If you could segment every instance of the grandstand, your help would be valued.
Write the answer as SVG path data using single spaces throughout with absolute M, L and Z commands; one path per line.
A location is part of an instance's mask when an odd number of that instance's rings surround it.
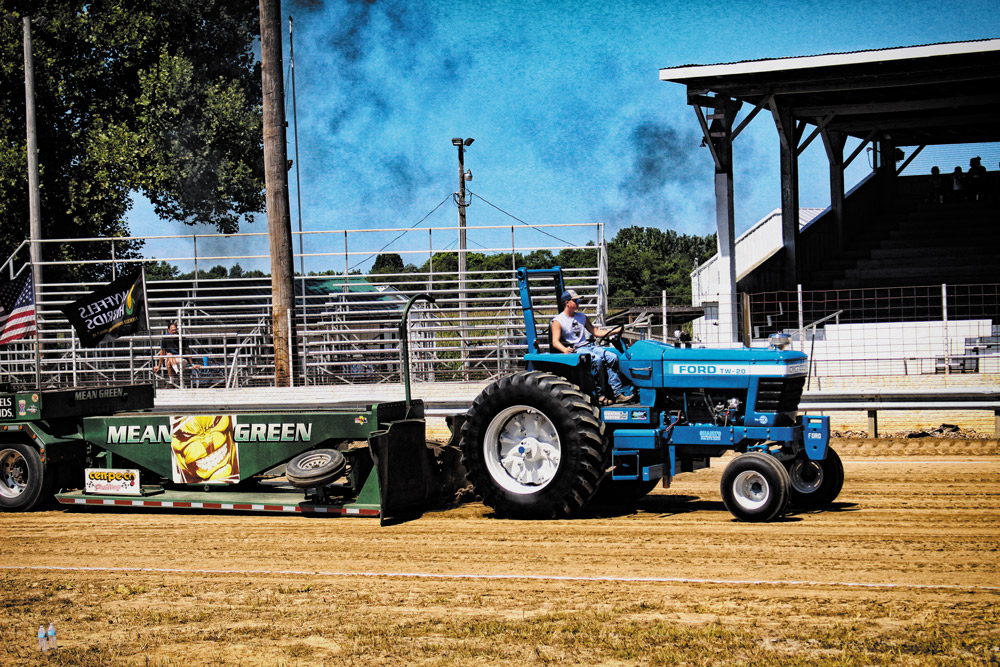
M 798 347 L 812 352 L 814 377 L 879 377 L 886 386 L 926 387 L 930 376 L 948 376 L 950 383 L 997 385 L 1000 381 L 1000 255 L 994 251 L 1000 241 L 1000 174 L 995 171 L 999 133 L 994 110 L 1000 88 L 1000 39 L 712 65 L 692 65 L 662 70 L 660 79 L 684 85 L 715 159 L 720 252 L 692 272 L 693 305 L 705 308 L 706 316 L 693 323 L 696 338 L 712 344 L 762 344 L 768 334 L 778 331 L 794 333 Z M 782 208 L 734 239 L 732 211 L 733 142 L 749 122 L 762 112 L 774 121 L 781 160 Z M 798 155 L 817 137 L 824 142 L 830 170 L 830 207 L 823 211 L 798 207 Z M 934 191 L 926 156 L 947 145 L 952 161 L 961 165 L 985 150 L 989 172 L 975 189 L 952 190 L 952 163 L 941 163 L 943 190 Z M 872 170 L 848 191 L 845 187 L 845 168 L 866 150 L 872 157 Z M 906 170 L 913 164 L 922 164 L 925 171 Z

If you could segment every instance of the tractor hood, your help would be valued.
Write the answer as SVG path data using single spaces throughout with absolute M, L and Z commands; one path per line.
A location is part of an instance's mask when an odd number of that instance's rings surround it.
M 708 378 L 732 378 L 738 386 L 754 376 L 785 377 L 804 377 L 808 371 L 808 357 L 804 353 L 790 350 L 754 349 L 717 349 L 679 348 L 658 341 L 644 340 L 633 343 L 622 356 L 621 362 L 638 386 L 664 386 L 656 384 L 662 378 L 671 377 L 673 386 L 690 384 L 683 380 L 691 380 L 695 384 Z

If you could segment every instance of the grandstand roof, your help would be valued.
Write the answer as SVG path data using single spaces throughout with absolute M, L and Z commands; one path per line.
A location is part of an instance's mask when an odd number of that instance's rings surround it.
M 790 109 L 794 118 L 865 140 L 869 138 L 890 139 L 896 146 L 1000 141 L 1000 123 L 996 122 L 1000 105 L 1000 38 L 875 50 L 702 65 L 689 65 L 661 69 L 660 79 L 687 85 L 689 102 L 718 107 L 719 101 L 707 97 L 710 93 L 765 109 L 771 106 Z

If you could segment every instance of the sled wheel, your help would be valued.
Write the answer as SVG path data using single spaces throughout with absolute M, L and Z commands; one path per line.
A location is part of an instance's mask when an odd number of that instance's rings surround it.
M 844 480 L 844 469 L 840 458 L 833 449 L 829 448 L 825 459 L 821 461 L 810 460 L 802 452 L 795 458 L 785 462 L 790 478 L 791 486 L 791 503 L 797 507 L 805 509 L 817 509 L 827 506 L 834 501 L 841 491 Z
M 347 464 L 345 456 L 339 451 L 334 449 L 318 449 L 305 452 L 297 456 L 286 464 L 286 478 L 290 484 L 298 488 L 312 488 L 324 486 L 334 481 L 343 475 Z
M 772 455 L 756 452 L 739 455 L 727 467 L 722 475 L 721 492 L 725 506 L 737 519 L 747 522 L 765 522 L 770 521 L 784 513 L 789 501 L 791 481 L 784 467 Z
M 476 492 L 501 517 L 545 519 L 568 516 L 581 509 L 594 494 L 604 471 L 607 445 L 598 411 L 577 387 L 556 375 L 535 371 L 523 371 L 500 380 L 487 387 L 474 402 L 461 429 L 463 461 Z
M 20 443 L 0 444 L 0 508 L 4 511 L 29 511 L 46 500 L 51 481 L 44 468 L 39 452 L 31 446 Z

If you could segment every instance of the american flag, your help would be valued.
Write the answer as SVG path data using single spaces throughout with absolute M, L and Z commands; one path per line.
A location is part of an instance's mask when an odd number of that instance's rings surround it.
M 32 337 L 37 330 L 32 275 L 30 271 L 22 277 L 0 284 L 0 344 L 6 344 L 27 337 Z

